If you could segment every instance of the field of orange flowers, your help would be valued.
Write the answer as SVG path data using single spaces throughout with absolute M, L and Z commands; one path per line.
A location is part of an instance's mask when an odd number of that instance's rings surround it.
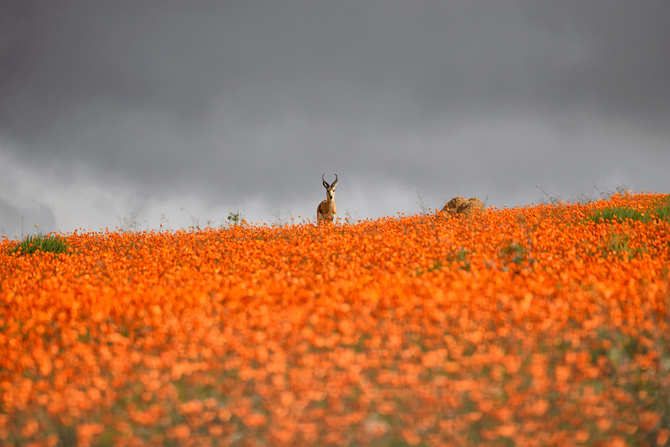
M 644 213 L 666 197 L 655 194 L 629 194 L 587 204 L 537 205 L 487 210 L 473 216 L 417 215 L 322 226 L 307 223 L 285 226 L 251 225 L 173 232 L 77 232 L 67 235 L 68 253 L 13 253 L 16 241 L 3 240 L 0 245 L 0 445 L 202 445 L 263 446 L 650 445 L 668 445 L 670 421 L 670 224 L 666 219 L 589 221 L 597 209 L 626 206 Z

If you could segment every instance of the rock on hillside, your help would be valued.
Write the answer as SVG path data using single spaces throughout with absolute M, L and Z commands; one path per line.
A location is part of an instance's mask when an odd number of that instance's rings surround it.
M 484 211 L 485 207 L 483 203 L 479 198 L 475 197 L 468 199 L 463 198 L 465 197 L 455 197 L 446 204 L 442 210 L 446 212 L 451 215 L 458 214 L 469 213 L 476 209 L 480 211 Z

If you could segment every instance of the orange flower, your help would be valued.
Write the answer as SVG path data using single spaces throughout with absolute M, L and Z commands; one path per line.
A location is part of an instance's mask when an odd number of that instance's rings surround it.
M 517 430 L 517 426 L 513 424 L 509 424 L 498 427 L 497 431 L 500 436 L 505 437 L 513 437 Z
M 570 378 L 571 372 L 571 368 L 568 366 L 557 366 L 555 371 L 556 373 L 556 379 L 560 382 L 565 382 Z
M 578 430 L 575 434 L 575 441 L 579 443 L 585 443 L 590 438 L 590 434 L 588 431 L 584 430 Z
M 611 440 L 609 444 L 613 447 L 625 447 L 627 444 L 624 438 L 620 436 L 614 436 Z
M 244 425 L 250 428 L 256 428 L 265 425 L 267 422 L 267 418 L 265 415 L 258 413 L 253 413 L 246 415 L 243 419 Z
M 26 422 L 24 427 L 21 432 L 21 435 L 27 438 L 28 438 L 32 436 L 37 432 L 39 428 L 39 424 L 37 420 L 32 418 Z
M 402 432 L 403 437 L 408 444 L 412 446 L 418 445 L 421 441 L 421 436 L 418 435 L 414 430 L 408 429 L 404 429 L 400 432 Z
M 213 424 L 208 427 L 208 433 L 212 436 L 216 438 L 217 438 L 223 434 L 223 427 L 219 424 Z
M 658 413 L 646 411 L 640 414 L 639 419 L 639 428 L 645 431 L 649 431 L 656 427 L 662 416 Z
M 596 424 L 599 430 L 603 431 L 607 431 L 612 426 L 612 422 L 610 419 L 606 418 L 599 418 L 596 420 Z

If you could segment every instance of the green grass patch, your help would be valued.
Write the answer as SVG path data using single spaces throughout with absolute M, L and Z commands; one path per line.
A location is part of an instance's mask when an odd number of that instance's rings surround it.
M 448 262 L 457 264 L 459 269 L 467 271 L 470 271 L 470 267 L 471 263 L 468 259 L 469 252 L 465 248 L 461 248 L 457 251 L 455 251 L 450 254 L 447 259 Z
M 614 220 L 623 221 L 629 220 L 632 221 L 639 221 L 645 223 L 652 221 L 655 219 L 664 220 L 670 220 L 670 195 L 668 195 L 657 204 L 654 208 L 644 211 L 640 211 L 626 206 L 599 209 L 585 219 L 585 221 L 592 221 L 595 223 L 606 222 Z
M 596 223 L 600 223 L 602 221 L 606 222 L 614 220 L 624 221 L 629 220 L 636 221 L 640 221 L 645 223 L 651 221 L 654 217 L 649 213 L 644 213 L 629 207 L 616 207 L 612 208 L 606 208 L 595 211 L 591 216 L 587 217 L 587 220 L 590 220 Z
M 660 201 L 660 203 L 656 206 L 654 210 L 654 214 L 660 219 L 665 220 L 670 220 L 670 195 L 666 195 L 664 199 Z
M 515 241 L 513 241 L 503 244 L 500 250 L 500 257 L 508 263 L 512 263 L 520 265 L 527 259 L 528 255 L 528 249 L 523 245 Z
M 631 238 L 626 234 L 621 234 L 615 233 L 610 236 L 609 239 L 605 240 L 602 249 L 602 256 L 606 258 L 609 253 L 613 253 L 619 256 L 623 256 L 624 251 L 628 256 L 629 259 L 640 255 L 646 251 L 646 246 L 638 247 L 633 247 L 631 243 Z
M 31 235 L 26 237 L 14 247 L 13 252 L 23 254 L 32 254 L 38 251 L 49 252 L 56 254 L 66 252 L 69 247 L 66 240 L 61 236 L 49 234 L 45 236 L 40 234 L 36 235 Z

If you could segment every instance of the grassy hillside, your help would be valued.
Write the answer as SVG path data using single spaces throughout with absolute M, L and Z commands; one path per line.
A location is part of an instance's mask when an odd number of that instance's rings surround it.
M 587 204 L 564 204 L 495 209 L 469 216 L 402 216 L 348 225 L 238 226 L 200 231 L 77 233 L 59 237 L 58 250 L 19 248 L 19 242 L 0 242 L 0 442 L 43 445 L 378 445 L 665 445 L 670 434 L 670 231 L 668 195 L 626 195 Z

